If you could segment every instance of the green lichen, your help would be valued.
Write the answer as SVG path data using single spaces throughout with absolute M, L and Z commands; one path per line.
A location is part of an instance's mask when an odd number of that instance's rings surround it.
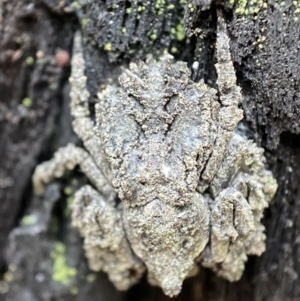
M 37 216 L 32 214 L 31 215 L 27 215 L 22 218 L 22 223 L 27 226 L 34 224 L 37 222 Z
M 52 279 L 57 282 L 61 283 L 65 285 L 69 285 L 74 279 L 74 278 L 77 274 L 77 270 L 73 267 L 68 266 L 66 262 L 66 248 L 64 244 L 60 242 L 56 242 L 55 245 L 54 249 L 51 253 L 51 257 L 53 261 L 53 266 Z
M 259 13 L 262 10 L 267 8 L 267 1 L 269 0 L 229 0 L 229 4 L 235 8 L 235 13 L 239 15 L 255 15 Z
M 155 6 L 157 10 L 158 9 L 159 9 L 163 7 L 165 3 L 165 0 L 156 0 Z
M 85 28 L 87 25 L 89 21 L 87 18 L 83 18 L 81 21 L 81 24 L 82 28 Z
M 188 7 L 190 11 L 190 12 L 194 12 L 195 8 L 196 7 L 192 4 L 190 3 L 189 2 Z
M 25 61 L 26 63 L 26 65 L 30 66 L 34 64 L 34 60 L 35 61 L 33 57 L 29 56 L 30 57 L 27 57 Z
M 298 22 L 299 18 L 299 17 L 296 15 L 300 13 L 300 2 L 299 0 L 297 1 L 293 1 L 294 10 L 294 14 L 296 14 L 293 19 L 295 21 L 293 22 Z
M 79 10 L 81 7 L 80 3 L 76 1 L 74 1 L 73 3 L 72 1 L 71 7 L 73 7 L 75 9 Z
M 9 271 L 8 271 L 4 273 L 3 278 L 7 283 L 9 283 L 13 281 L 14 279 L 14 278 L 13 274 Z
M 157 39 L 157 31 L 155 30 L 151 33 L 150 38 L 150 39 L 154 41 L 155 40 Z
M 22 105 L 27 108 L 31 107 L 32 105 L 32 100 L 28 97 L 24 98 L 22 101 Z
M 257 45 L 258 49 L 261 49 L 259 50 L 263 49 L 264 45 L 263 45 L 266 39 L 266 36 L 263 36 L 263 35 L 259 37 L 256 41 L 251 44 L 256 45 Z
M 145 10 L 145 6 L 141 5 L 139 7 L 138 5 L 137 11 L 139 12 L 143 12 L 141 11 Z
M 158 15 L 162 15 L 164 11 L 165 5 L 165 0 L 156 0 L 155 5 L 155 9 L 156 7 L 157 13 Z
M 74 200 L 73 196 L 68 196 L 66 199 L 67 206 L 66 207 L 64 211 L 65 216 L 68 217 L 70 216 L 72 211 L 71 209 L 71 205 L 73 202 L 73 198 Z
M 69 196 L 66 200 L 68 206 L 70 206 L 72 203 L 74 198 L 72 197 L 74 196 Z
M 112 44 L 111 43 L 107 43 L 104 45 L 104 49 L 107 51 L 111 51 L 112 49 Z
M 86 277 L 86 281 L 89 283 L 93 283 L 95 281 L 96 277 L 96 275 L 94 274 L 88 274 Z
M 70 186 L 66 186 L 64 189 L 64 194 L 68 196 L 70 196 L 73 192 L 72 188 Z
M 177 47 L 173 46 L 172 48 L 171 46 L 170 52 L 174 54 L 175 53 L 179 52 L 178 51 Z
M 178 41 L 181 41 L 185 39 L 185 32 L 184 27 L 182 22 L 181 21 L 178 25 L 177 23 L 176 30 L 176 37 Z
M 172 40 L 181 41 L 183 41 L 184 40 L 186 36 L 184 24 L 184 13 L 186 8 L 185 3 L 186 5 L 186 1 L 180 1 L 180 3 L 182 6 L 178 12 L 177 13 L 177 20 L 175 24 L 169 24 L 170 28 L 170 36 Z M 173 4 L 171 5 L 170 5 L 166 8 L 174 9 Z M 192 4 L 187 6 L 190 8 L 194 7 Z M 175 51 L 174 47 L 173 50 L 174 51 Z M 172 47 L 171 50 L 172 52 Z
M 67 185 L 64 189 L 64 194 L 67 196 L 66 201 L 67 205 L 64 211 L 65 216 L 70 216 L 71 212 L 71 208 L 70 208 L 73 201 L 73 191 L 72 187 L 68 186 Z

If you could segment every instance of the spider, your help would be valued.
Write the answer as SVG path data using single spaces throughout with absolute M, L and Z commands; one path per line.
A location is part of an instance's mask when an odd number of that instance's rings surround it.
M 180 292 L 184 279 L 194 273 L 198 263 L 214 270 L 217 274 L 231 281 L 236 281 L 241 277 L 248 254 L 260 255 L 265 249 L 264 226 L 260 223 L 264 211 L 276 192 L 277 184 L 270 171 L 266 170 L 263 149 L 248 139 L 242 127 L 237 125 L 243 117 L 243 112 L 238 106 L 242 101 L 241 89 L 236 85 L 236 78 L 229 47 L 229 40 L 224 19 L 220 14 L 218 18 L 216 49 L 217 90 L 201 82 L 193 82 L 190 78 L 191 73 L 185 62 L 175 61 L 171 55 L 165 53 L 158 61 L 149 55 L 145 62 L 131 63 L 129 69 L 124 69 L 119 79 L 120 86 L 109 86 L 98 95 L 98 101 L 95 106 L 95 120 L 91 118 L 88 106 L 89 94 L 87 90 L 80 34 L 76 34 L 72 62 L 70 105 L 74 131 L 82 141 L 85 149 L 70 144 L 59 149 L 51 160 L 40 164 L 33 175 L 33 182 L 36 194 L 42 194 L 45 186 L 54 178 L 63 176 L 66 169 L 72 170 L 78 164 L 93 186 L 85 185 L 75 193 L 72 208 L 72 222 L 84 238 L 84 247 L 90 268 L 96 271 L 104 270 L 118 290 L 125 290 L 137 283 L 147 269 L 149 282 L 162 288 L 166 295 L 175 296 Z M 122 202 L 116 201 L 117 195 Z

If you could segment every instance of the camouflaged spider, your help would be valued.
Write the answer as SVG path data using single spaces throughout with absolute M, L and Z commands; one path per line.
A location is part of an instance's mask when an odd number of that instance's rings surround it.
M 96 115 L 95 122 L 91 119 L 88 107 L 89 94 L 87 90 L 80 36 L 76 36 L 72 61 L 71 88 L 71 113 L 74 118 L 73 129 L 83 142 L 85 150 L 71 144 L 58 150 L 53 159 L 38 166 L 33 177 L 36 194 L 43 193 L 44 185 L 56 177 L 61 177 L 66 169 L 72 169 L 78 164 L 94 186 L 86 185 L 76 192 L 72 206 L 72 221 L 84 238 L 84 246 L 91 270 L 104 270 L 118 289 L 125 290 L 140 280 L 147 267 L 149 283 L 162 287 L 166 295 L 175 296 L 180 292 L 183 280 L 193 272 L 198 262 L 231 281 L 238 280 L 242 274 L 248 254 L 261 254 L 265 248 L 264 228 L 260 222 L 264 210 L 274 195 L 277 185 L 271 173 L 265 169 L 263 150 L 247 138 L 237 126 L 244 115 L 238 105 L 242 100 L 241 90 L 236 84 L 236 77 L 231 59 L 225 22 L 220 16 L 218 21 L 216 51 L 217 91 L 202 82 L 196 83 L 190 79 L 190 71 L 185 62 L 176 62 L 167 53 L 157 61 L 150 57 L 144 62 L 130 65 L 130 70 L 125 70 L 119 78 L 120 87 L 110 86 L 99 95 L 99 100 L 95 107 Z M 122 202 L 117 205 L 115 201 L 117 193 Z

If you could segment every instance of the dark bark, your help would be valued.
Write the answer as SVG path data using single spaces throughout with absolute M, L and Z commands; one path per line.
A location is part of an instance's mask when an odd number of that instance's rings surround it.
M 62 96 L 62 85 L 66 78 L 66 69 L 57 66 L 54 55 L 57 48 L 67 49 L 71 47 L 74 24 L 68 16 L 56 14 L 48 9 L 43 3 L 37 3 L 22 1 L 3 2 L 1 27 L 0 62 L 1 66 L 0 89 L 1 93 L 0 134 L 1 139 L 0 150 L 1 155 L 0 178 L 1 195 L 0 212 L 0 231 L 1 235 L 0 242 L 0 255 L 3 251 L 4 243 L 9 230 L 15 225 L 21 209 L 25 207 L 29 198 L 30 179 L 32 171 L 37 162 L 37 158 L 49 148 L 49 137 L 54 135 L 55 120 L 59 107 L 60 100 Z
M 33 199 L 31 191 L 31 174 L 37 163 L 49 158 L 58 146 L 77 141 L 71 130 L 68 108 L 68 79 L 69 69 L 55 54 L 62 49 L 71 53 L 73 35 L 80 23 L 83 28 L 88 86 L 93 99 L 101 85 L 117 81 L 121 66 L 143 58 L 150 53 L 157 57 L 165 48 L 173 53 L 176 59 L 186 60 L 190 64 L 195 60 L 199 61 L 199 69 L 192 75 L 194 80 L 204 79 L 209 85 L 214 85 L 216 77 L 214 68 L 213 45 L 215 41 L 216 19 L 216 4 L 212 4 L 210 9 L 202 11 L 196 7 L 186 9 L 177 1 L 154 1 L 144 2 L 91 0 L 86 6 L 81 0 L 77 2 L 48 0 L 24 1 L 15 0 L 9 1 L 2 0 L 0 50 L 0 259 L 0 265 L 8 265 L 3 279 L 10 280 L 10 289 L 5 300 L 168 300 L 159 289 L 149 286 L 145 279 L 127 293 L 117 293 L 103 274 L 91 274 L 87 267 L 82 250 L 82 243 L 75 231 L 69 227 L 69 214 L 66 209 L 67 192 L 62 187 L 68 186 L 73 190 L 86 180 L 79 172 L 67 175 L 64 180 L 50 186 L 43 202 Z M 254 300 L 259 301 L 300 300 L 300 217 L 300 139 L 298 135 L 300 131 L 300 66 L 299 62 L 300 40 L 300 19 L 298 23 L 296 10 L 300 3 L 287 1 L 282 3 L 270 2 L 255 14 L 241 15 L 235 10 L 240 8 L 239 1 L 232 7 L 227 3 L 218 4 L 224 9 L 230 35 L 232 55 L 239 83 L 245 97 L 243 104 L 245 120 L 252 129 L 253 138 L 266 149 L 267 161 L 279 184 L 277 193 L 265 216 L 267 240 L 267 251 L 260 257 L 249 258 L 244 275 L 238 283 L 229 283 L 202 268 L 199 275 L 186 281 L 182 293 L 174 300 Z M 50 265 L 54 246 L 58 241 L 63 242 L 67 256 L 67 265 L 76 265 L 77 274 L 72 285 L 57 285 L 52 279 Z M 23 219 L 22 225 L 13 231 L 7 244 L 9 231 L 18 225 L 26 211 L 27 218 Z M 38 222 L 33 226 L 28 218 L 29 212 L 31 217 L 38 216 Z M 189 37 L 183 35 L 184 23 L 188 34 L 197 29 L 196 34 Z M 1 293 L 1 288 L 6 282 L 0 281 L 0 299 L 6 295 Z M 7 246 L 6 260 L 2 257 Z

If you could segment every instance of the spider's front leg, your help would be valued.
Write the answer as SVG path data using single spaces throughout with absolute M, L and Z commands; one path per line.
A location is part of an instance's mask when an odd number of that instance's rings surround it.
M 70 93 L 70 106 L 71 114 L 74 119 L 72 123 L 73 130 L 82 141 L 86 150 L 91 154 L 96 164 L 106 178 L 111 184 L 112 178 L 111 170 L 102 149 L 100 138 L 96 134 L 94 129 L 95 123 L 91 118 L 91 114 L 89 108 L 89 102 L 90 94 L 87 89 L 87 78 L 84 73 L 85 69 L 85 64 L 83 54 L 81 34 L 78 31 L 75 35 L 74 40 L 71 75 L 69 80 L 71 88 Z
M 145 270 L 143 263 L 132 252 L 123 227 L 122 216 L 122 208 L 117 209 L 109 203 L 95 190 L 90 185 L 85 185 L 75 193 L 74 200 L 72 204 L 72 223 L 79 231 L 84 238 L 84 248 L 91 269 L 95 271 L 103 271 L 107 273 L 110 279 L 119 290 L 126 290 L 139 281 Z
M 74 169 L 76 165 L 79 165 L 82 171 L 87 175 L 90 180 L 103 195 L 108 199 L 113 200 L 116 195 L 111 185 L 111 174 L 107 163 L 103 155 L 100 140 L 96 135 L 94 131 L 94 123 L 90 116 L 88 101 L 90 95 L 86 87 L 87 78 L 84 74 L 84 60 L 82 52 L 81 39 L 79 31 L 75 36 L 74 41 L 72 64 L 72 70 L 70 80 L 71 87 L 70 96 L 71 100 L 70 107 L 73 118 L 73 128 L 75 132 L 82 141 L 87 151 L 84 150 L 71 144 L 61 148 L 54 154 L 54 158 L 39 165 L 36 169 L 33 176 L 33 183 L 36 194 L 42 194 L 45 185 L 55 178 L 61 177 L 64 173 L 66 169 Z
M 236 77 L 235 72 L 231 58 L 229 43 L 225 21 L 220 11 L 218 11 L 218 24 L 217 33 L 216 52 L 217 64 L 215 64 L 218 77 L 217 79 L 217 83 L 220 96 L 221 107 L 217 115 L 217 130 L 212 153 L 199 182 L 198 190 L 202 192 L 206 189 L 216 173 L 228 146 L 228 144 L 238 123 L 243 117 L 243 111 L 237 107 L 242 100 L 241 89 L 236 84 Z

